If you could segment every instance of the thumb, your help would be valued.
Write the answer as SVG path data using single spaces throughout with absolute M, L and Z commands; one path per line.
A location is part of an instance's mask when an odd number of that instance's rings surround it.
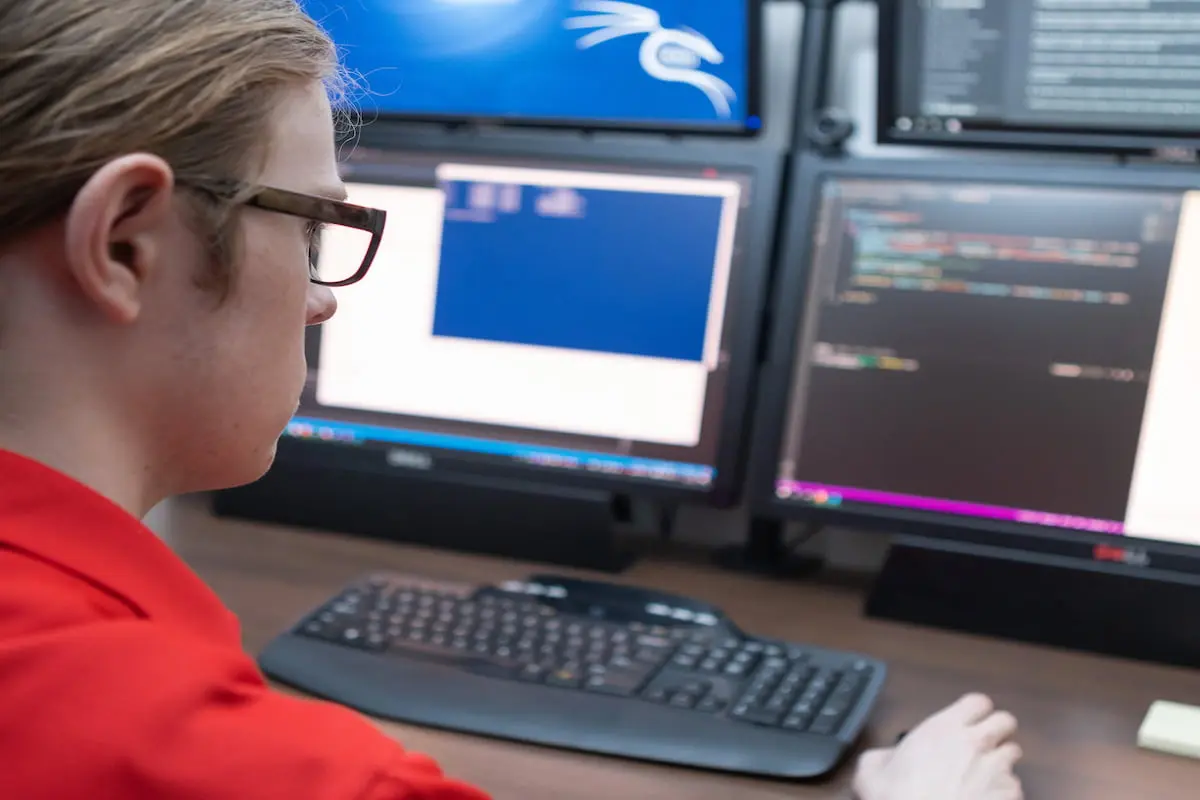
M 880 783 L 885 769 L 889 763 L 894 753 L 894 748 L 879 748 L 865 751 L 858 761 L 853 782 L 853 790 L 858 797 L 868 797 L 875 796 L 881 789 Z

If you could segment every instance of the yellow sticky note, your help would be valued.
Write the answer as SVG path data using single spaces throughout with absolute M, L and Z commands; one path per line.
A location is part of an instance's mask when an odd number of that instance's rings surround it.
M 1138 737 L 1138 746 L 1142 748 L 1187 757 L 1200 759 L 1200 708 L 1166 701 L 1156 701 L 1150 708 L 1139 730 Z

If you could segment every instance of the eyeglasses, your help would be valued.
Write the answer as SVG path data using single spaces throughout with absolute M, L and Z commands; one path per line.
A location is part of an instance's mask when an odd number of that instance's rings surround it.
M 386 211 L 352 204 L 330 198 L 271 187 L 231 182 L 221 182 L 177 179 L 179 184 L 202 191 L 218 199 L 309 220 L 308 254 L 310 279 L 313 283 L 331 287 L 343 287 L 359 282 L 365 277 L 378 251 L 386 222 Z M 322 238 L 329 238 L 333 246 L 326 248 L 327 256 L 322 258 Z M 364 234 L 370 237 L 364 241 Z

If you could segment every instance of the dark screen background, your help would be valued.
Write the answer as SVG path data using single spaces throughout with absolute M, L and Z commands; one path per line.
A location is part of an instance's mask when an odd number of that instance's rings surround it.
M 831 181 L 826 183 L 819 235 L 825 242 L 814 250 L 809 307 L 780 478 L 1115 520 L 1124 517 L 1179 215 L 1180 193 L 895 182 Z M 849 369 L 822 365 L 829 355 L 891 356 L 917 369 Z M 1082 266 L 1068 257 L 1073 248 L 1106 248 L 1136 267 Z M 957 255 L 920 256 L 921 250 L 954 234 L 969 234 Z M 941 276 L 920 290 L 885 285 L 917 274 Z M 1052 363 L 1088 366 L 1087 377 L 1060 377 L 1051 373 Z M 1002 252 L 1005 247 L 1026 253 L 1020 260 Z

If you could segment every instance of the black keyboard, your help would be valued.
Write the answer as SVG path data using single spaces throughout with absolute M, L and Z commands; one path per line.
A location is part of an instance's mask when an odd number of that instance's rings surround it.
M 264 672 L 276 680 L 378 717 L 452 730 L 637 759 L 780 778 L 813 778 L 834 770 L 857 739 L 882 688 L 887 668 L 879 661 L 862 656 L 744 635 L 716 608 L 684 598 L 609 584 L 542 575 L 493 587 L 451 583 L 395 574 L 376 574 L 351 584 L 269 645 L 259 659 Z

